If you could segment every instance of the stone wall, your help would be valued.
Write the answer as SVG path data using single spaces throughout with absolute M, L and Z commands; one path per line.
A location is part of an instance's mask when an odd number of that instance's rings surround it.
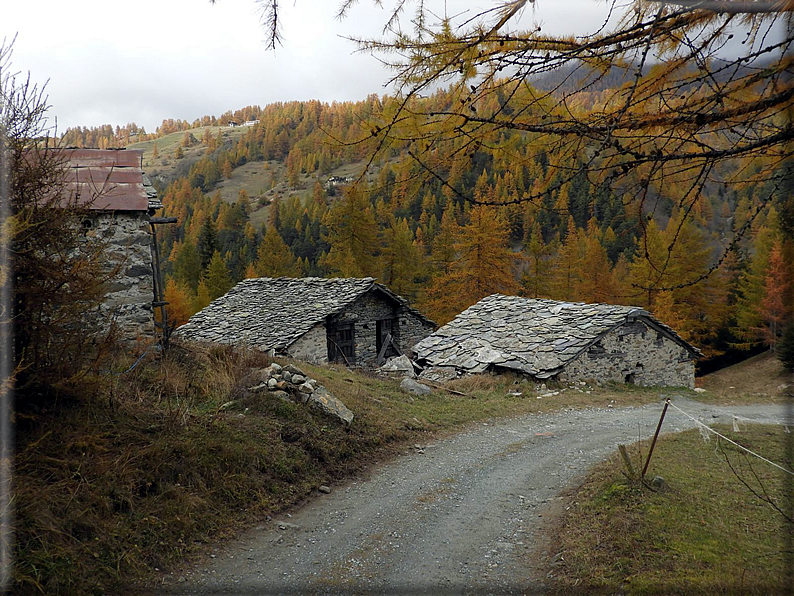
M 596 380 L 604 382 L 632 383 L 643 386 L 680 386 L 694 388 L 694 360 L 689 351 L 663 334 L 649 327 L 640 320 L 627 323 L 608 333 L 600 340 L 591 346 L 565 367 L 558 377 L 563 382 L 586 380 Z
M 315 364 L 324 364 L 328 363 L 328 355 L 326 333 L 326 329 L 324 324 L 317 324 L 292 344 L 289 347 L 287 351 L 290 356 L 296 359 Z
M 398 314 L 399 323 L 397 329 L 397 342 L 403 352 L 408 353 L 410 357 L 414 356 L 413 348 L 416 344 L 430 335 L 435 331 L 435 326 L 428 322 L 420 318 L 405 308 L 401 308 Z
M 414 344 L 432 333 L 433 327 L 403 307 L 397 305 L 377 292 L 370 292 L 362 296 L 340 313 L 332 317 L 331 324 L 346 323 L 353 323 L 356 359 L 355 364 L 374 365 L 377 359 L 377 320 L 392 319 L 395 323 L 392 328 L 395 343 L 399 346 L 401 351 L 409 351 Z M 327 333 L 325 324 L 318 324 L 288 347 L 288 354 L 297 359 L 317 364 L 328 363 L 327 342 Z
M 121 341 L 129 343 L 142 339 L 152 339 L 155 334 L 153 314 L 151 304 L 153 300 L 152 239 L 148 223 L 149 219 L 147 212 L 119 212 L 98 212 L 92 217 L 83 222 L 86 235 L 98 237 L 107 243 L 106 252 L 106 263 L 109 268 L 119 267 L 118 273 L 109 283 L 105 302 L 101 306 L 97 315 L 109 327 L 115 321 Z
M 391 319 L 396 316 L 395 303 L 371 291 L 362 296 L 333 318 L 332 323 L 341 322 L 354 322 L 354 332 L 356 364 L 374 364 L 377 359 L 377 320 Z

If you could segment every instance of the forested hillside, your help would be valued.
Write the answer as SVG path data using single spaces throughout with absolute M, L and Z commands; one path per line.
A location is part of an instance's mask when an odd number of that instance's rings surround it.
M 245 276 L 374 276 L 414 303 L 440 324 L 481 298 L 495 292 L 566 300 L 631 304 L 648 309 L 710 355 L 774 344 L 791 302 L 790 273 L 784 265 L 793 248 L 784 242 L 781 225 L 791 225 L 790 204 L 758 200 L 771 192 L 768 184 L 724 184 L 735 172 L 715 171 L 692 209 L 677 200 L 685 189 L 659 187 L 639 200 L 626 198 L 620 187 L 592 184 L 583 165 L 585 156 L 571 157 L 570 171 L 583 170 L 573 178 L 549 164 L 542 141 L 517 131 L 505 131 L 469 150 L 468 165 L 419 162 L 408 157 L 413 145 L 394 145 L 370 162 L 382 116 L 389 113 L 391 98 L 372 96 L 361 102 L 326 104 L 314 101 L 255 106 L 194 122 L 163 123 L 157 134 L 131 146 L 145 149 L 145 168 L 160 188 L 165 215 L 179 218 L 160 235 L 170 316 L 179 324 Z M 603 88 L 580 92 L 573 108 L 590 111 L 602 101 Z M 447 90 L 422 99 L 440 109 L 463 100 Z M 247 119 L 260 120 L 255 126 L 231 127 L 222 125 Z M 509 111 L 509 98 L 496 94 L 490 99 Z M 761 165 L 746 162 L 739 166 L 750 171 Z

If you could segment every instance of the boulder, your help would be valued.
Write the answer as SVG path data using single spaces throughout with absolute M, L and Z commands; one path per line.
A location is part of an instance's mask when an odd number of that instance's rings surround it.
M 306 378 L 302 375 L 297 374 L 293 374 L 291 380 L 289 381 L 295 385 L 300 385 L 306 382 Z
M 278 390 L 276 390 L 269 393 L 274 397 L 276 397 L 285 401 L 291 401 L 288 393 L 284 391 Z
M 324 386 L 318 386 L 311 395 L 308 394 L 308 402 L 310 406 L 323 412 L 328 415 L 338 419 L 348 425 L 352 422 L 354 415 L 343 403 L 327 391 Z
M 313 385 L 307 382 L 302 384 L 298 386 L 298 391 L 302 393 L 310 394 L 314 392 L 314 388 Z
M 401 383 L 400 387 L 404 392 L 411 393 L 417 395 L 426 395 L 432 392 L 431 388 L 409 377 L 405 377 Z
M 380 367 L 380 370 L 386 372 L 395 372 L 402 373 L 411 377 L 415 377 L 414 367 L 410 359 L 405 355 L 395 357 L 390 359 Z
M 289 364 L 285 366 L 284 365 L 283 370 L 288 372 L 291 374 L 295 374 L 300 375 L 305 377 L 306 376 L 304 372 L 295 366 L 291 364 Z
M 434 366 L 426 369 L 420 374 L 419 379 L 423 379 L 436 382 L 445 382 L 458 378 L 458 373 L 456 369 L 450 366 Z

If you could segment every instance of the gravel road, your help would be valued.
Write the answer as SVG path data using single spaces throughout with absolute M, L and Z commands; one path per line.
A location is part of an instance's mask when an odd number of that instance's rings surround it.
M 350 481 L 292 513 L 264 523 L 238 540 L 224 545 L 200 566 L 180 577 L 169 577 L 160 594 L 518 594 L 542 592 L 542 575 L 537 568 L 542 518 L 552 514 L 555 500 L 594 464 L 606 458 L 620 444 L 652 436 L 661 412 L 661 403 L 645 407 L 569 410 L 478 424 L 463 433 L 414 450 L 372 473 L 368 478 Z M 794 423 L 781 406 L 746 406 L 716 407 L 676 397 L 673 403 L 706 423 L 731 422 L 734 414 L 758 422 Z M 693 427 L 692 421 L 670 408 L 662 431 L 673 432 Z

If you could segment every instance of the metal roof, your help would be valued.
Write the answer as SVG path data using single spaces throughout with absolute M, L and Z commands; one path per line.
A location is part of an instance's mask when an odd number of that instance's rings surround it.
M 159 206 L 154 189 L 144 176 L 141 168 L 143 151 L 124 149 L 74 149 L 69 148 L 57 150 L 63 158 L 66 171 L 66 192 L 72 198 L 76 197 L 79 204 L 88 206 L 91 210 L 118 211 L 146 211 Z

